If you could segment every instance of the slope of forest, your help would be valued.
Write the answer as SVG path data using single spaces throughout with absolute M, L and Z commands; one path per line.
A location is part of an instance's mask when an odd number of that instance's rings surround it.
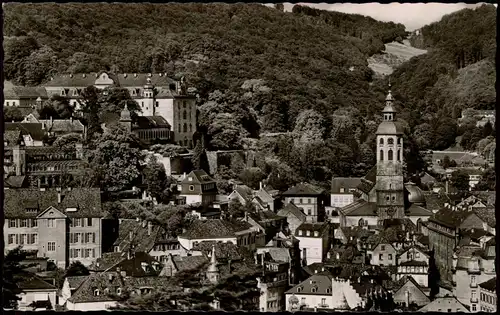
M 396 42 L 392 42 L 385 45 L 385 50 L 381 53 L 376 54 L 368 58 L 368 66 L 373 70 L 375 74 L 380 76 L 389 75 L 399 66 L 413 57 L 424 54 L 428 51 L 416 48 L 411 46 L 408 40 L 404 40 L 402 43 Z
M 479 109 L 495 109 L 495 65 L 494 61 L 496 49 L 496 8 L 492 5 L 485 5 L 474 9 L 465 9 L 445 16 L 439 21 L 423 27 L 421 31 L 421 41 L 429 53 L 414 58 L 396 70 L 392 76 L 394 83 L 396 95 L 400 97 L 402 101 L 416 111 L 429 112 L 429 107 L 439 110 L 440 116 L 457 118 L 462 110 L 468 107 Z M 470 92 L 475 96 L 467 98 L 464 91 Z M 465 76 L 467 80 L 457 79 L 457 76 Z M 465 72 L 458 70 L 466 68 Z M 463 91 L 457 95 L 458 90 Z

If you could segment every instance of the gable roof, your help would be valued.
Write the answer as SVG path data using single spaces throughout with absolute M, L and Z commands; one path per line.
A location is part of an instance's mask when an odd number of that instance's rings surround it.
M 116 292 L 116 288 L 124 288 L 125 284 L 124 280 L 119 273 L 112 271 L 108 271 L 106 272 L 94 273 L 87 276 L 85 281 L 82 282 L 68 300 L 73 303 L 97 302 L 112 301 L 117 300 L 117 298 L 104 293 L 105 288 L 113 292 Z M 99 295 L 94 295 L 94 290 L 99 290 Z
M 36 141 L 42 141 L 44 136 L 45 136 L 46 132 L 42 127 L 42 123 L 31 123 L 11 122 L 7 122 L 3 125 L 5 125 L 5 131 L 10 130 L 20 130 L 22 135 L 29 135 Z
M 119 267 L 121 271 L 125 271 L 127 276 L 134 277 L 156 276 L 159 272 L 152 265 L 160 263 L 148 254 L 144 252 L 135 252 L 133 256 L 129 258 L 125 255 L 116 263 L 107 270 L 118 271 Z M 146 264 L 144 269 L 143 266 L 144 262 Z
M 21 271 L 22 276 L 21 280 L 16 282 L 17 287 L 24 291 L 31 290 L 35 291 L 38 290 L 50 290 L 57 291 L 57 288 L 53 285 L 45 281 L 39 277 L 32 273 L 25 271 Z
M 410 283 L 420 291 L 423 295 L 423 296 L 427 297 L 427 295 L 422 289 L 422 288 L 415 279 L 411 276 L 405 275 L 395 283 L 395 288 L 394 286 L 395 294 L 396 294 L 408 283 Z
M 4 183 L 6 187 L 13 188 L 23 188 L 28 185 L 27 178 L 26 176 L 9 176 L 9 177 L 5 179 Z
M 306 280 L 297 285 L 285 292 L 285 294 L 290 294 L 311 295 L 331 295 L 332 283 L 332 276 L 327 274 L 314 274 Z M 312 288 L 316 288 L 316 292 L 312 292 Z M 329 289 L 329 292 L 326 291 Z
M 331 192 L 336 194 L 340 193 L 340 188 L 344 188 L 345 189 L 344 193 L 349 193 L 349 189 L 353 189 L 357 188 L 360 184 L 361 182 L 361 178 L 357 178 L 351 177 L 348 178 L 344 177 L 337 177 L 332 179 Z
M 13 146 L 21 144 L 23 140 L 21 130 L 17 129 L 15 130 L 5 130 L 4 137 L 4 142 L 7 142 L 7 146 Z
M 260 198 L 261 201 L 265 203 L 270 203 L 274 202 L 274 199 L 272 194 L 264 188 L 262 188 L 255 192 L 255 196 L 259 198 Z
M 63 212 L 69 217 L 91 217 L 102 218 L 106 214 L 102 211 L 101 204 L 101 197 L 99 188 L 74 188 L 69 191 L 65 190 L 61 192 L 62 196 L 60 205 L 58 202 L 58 192 L 54 189 L 48 189 L 42 192 L 38 189 L 26 188 L 27 189 L 9 189 L 4 191 L 4 212 L 6 218 L 35 218 L 43 211 L 52 206 Z M 37 208 L 39 212 L 26 212 L 26 208 Z M 78 208 L 77 211 L 66 212 L 66 208 Z
M 11 86 L 4 90 L 4 97 L 7 101 L 7 99 L 35 99 L 39 97 L 43 99 L 48 99 L 46 90 L 42 87 L 15 86 Z
M 66 277 L 66 279 L 69 285 L 70 289 L 72 289 L 72 290 L 77 288 L 89 277 L 87 276 L 73 276 L 69 277 Z
M 478 215 L 478 217 L 488 224 L 490 227 L 494 228 L 496 227 L 496 223 L 495 208 L 493 207 L 476 207 L 478 208 L 474 208 L 473 212 Z
M 324 230 L 328 228 L 328 223 L 325 222 L 321 223 L 314 223 L 304 222 L 298 226 L 295 232 L 295 236 L 306 237 L 315 237 L 313 233 L 308 236 L 305 235 L 307 234 L 299 235 L 299 231 L 303 231 L 320 232 L 318 237 L 323 237 L 322 232 L 323 234 Z
M 324 191 L 324 189 L 313 185 L 308 183 L 300 183 L 292 187 L 282 194 L 284 196 L 316 196 L 322 194 Z
M 241 221 L 229 221 L 218 219 L 212 219 L 208 220 L 198 220 L 194 222 L 186 232 L 179 237 L 190 239 L 217 239 L 222 238 L 235 237 L 237 232 L 243 231 L 252 228 L 251 224 Z
M 287 217 L 288 215 L 292 215 L 296 217 L 298 219 L 303 222 L 305 222 L 307 217 L 306 216 L 302 211 L 302 210 L 292 203 L 288 203 L 283 209 L 279 210 L 277 214 L 280 216 L 284 216 Z
M 208 183 L 215 183 L 215 180 L 208 175 L 204 170 L 193 170 L 187 175 L 185 179 L 182 180 L 182 184 L 189 183 L 205 184 Z M 192 178 L 192 181 L 189 181 L 189 178 Z
M 489 291 L 496 292 L 496 277 L 495 277 L 486 281 L 479 284 L 478 284 L 480 287 Z
M 445 297 L 439 297 L 429 303 L 418 310 L 420 312 L 425 312 L 432 311 L 435 309 L 433 308 L 447 309 L 452 308 L 452 312 L 463 311 L 467 312 L 469 311 L 467 307 L 459 301 L 456 297 L 451 296 L 447 296 Z M 460 310 L 457 310 L 457 306 L 458 308 Z
M 215 246 L 215 254 L 218 259 L 226 259 L 237 260 L 242 259 L 242 254 L 240 254 L 239 247 L 234 244 L 229 242 L 227 243 L 221 243 L 214 241 L 203 241 L 193 246 L 192 251 L 201 251 L 204 255 L 208 257 L 212 251 L 212 247 Z
M 182 271 L 197 270 L 201 268 L 204 264 L 209 262 L 209 261 L 206 256 L 202 255 L 200 256 L 171 256 L 174 264 L 177 269 L 177 271 Z
M 406 215 L 409 216 L 429 216 L 429 217 L 433 215 L 433 212 L 426 209 L 425 208 L 415 204 L 413 204 L 407 209 L 406 210 Z
M 249 187 L 245 185 L 235 185 L 234 192 L 238 193 L 244 200 L 248 202 L 251 201 L 251 200 L 253 196 L 253 190 Z
M 443 208 L 429 218 L 429 221 L 435 222 L 441 224 L 450 228 L 455 228 L 459 226 L 463 221 L 466 217 L 470 215 L 470 212 L 466 211 L 461 211 L 459 210 L 455 211 L 448 208 Z

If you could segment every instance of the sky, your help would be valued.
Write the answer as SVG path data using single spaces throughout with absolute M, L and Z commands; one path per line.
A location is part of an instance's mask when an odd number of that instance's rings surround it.
M 347 3 L 337 3 L 333 4 L 323 3 L 298 3 L 320 9 L 343 12 L 345 13 L 358 14 L 369 16 L 377 20 L 384 21 L 392 21 L 396 23 L 403 23 L 406 27 L 407 31 L 412 31 L 426 25 L 439 20 L 445 15 L 466 8 L 473 8 L 479 4 L 473 4 L 457 3 L 453 4 L 437 3 L 392 3 L 388 4 L 372 3 L 357 4 Z M 290 11 L 295 4 L 285 3 L 285 10 Z

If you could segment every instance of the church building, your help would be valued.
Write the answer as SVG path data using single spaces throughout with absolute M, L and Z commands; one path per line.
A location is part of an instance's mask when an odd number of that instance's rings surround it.
M 389 90 L 382 113 L 383 119 L 376 132 L 377 149 L 376 156 L 376 164 L 361 181 L 357 188 L 357 194 L 358 200 L 340 209 L 339 213 L 341 227 L 347 227 L 351 226 L 382 227 L 384 220 L 392 219 L 409 219 L 416 224 L 420 220 L 427 220 L 433 213 L 425 208 L 425 198 L 420 189 L 414 183 L 404 183 L 403 172 L 404 157 L 403 152 L 403 127 L 397 122 L 396 111 L 394 107 L 394 98 Z

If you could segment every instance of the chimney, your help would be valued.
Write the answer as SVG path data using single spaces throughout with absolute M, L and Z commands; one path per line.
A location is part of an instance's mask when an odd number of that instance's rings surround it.
M 123 75 L 125 79 L 127 76 L 127 74 L 125 73 Z
M 148 235 L 149 237 L 152 233 L 152 223 L 150 222 L 148 222 Z
M 53 118 L 54 117 L 50 116 L 50 123 L 52 126 L 53 122 Z
M 73 123 L 73 116 L 70 117 L 70 122 Z
M 140 218 L 138 217 L 136 217 L 136 222 L 139 222 L 140 220 Z
M 144 220 L 142 222 L 142 227 L 145 228 L 147 224 L 147 222 L 148 221 Z
M 108 273 L 108 277 L 109 281 L 113 281 L 114 276 L 112 276 L 114 275 L 110 273 L 109 275 Z
M 132 241 L 133 239 L 134 234 L 133 231 L 130 231 L 129 234 L 129 240 Z
M 260 186 L 260 190 L 264 189 L 263 188 L 263 184 L 261 180 L 259 184 Z
M 410 304 L 410 294 L 408 290 L 405 292 L 406 304 L 407 308 Z
M 445 183 L 445 189 L 447 195 L 449 192 L 449 183 L 447 179 Z
M 59 190 L 57 193 L 58 200 L 58 204 L 60 204 L 62 200 L 61 192 Z
M 70 74 L 70 78 L 74 77 L 73 76 L 73 74 Z

